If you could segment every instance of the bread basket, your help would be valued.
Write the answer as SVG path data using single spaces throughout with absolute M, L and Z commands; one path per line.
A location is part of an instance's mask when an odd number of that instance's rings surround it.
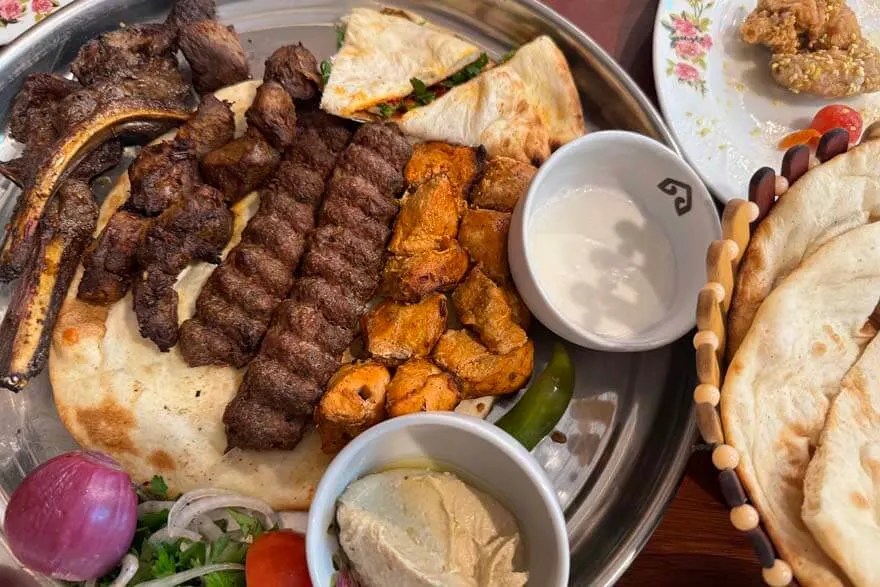
M 719 471 L 719 481 L 723 497 L 730 510 L 730 521 L 736 529 L 745 533 L 752 545 L 761 566 L 764 582 L 773 587 L 781 587 L 793 583 L 792 567 L 779 557 L 771 540 L 763 528 L 758 511 L 749 501 L 749 497 L 737 473 L 740 455 L 736 448 L 725 443 L 725 434 L 719 409 L 726 368 L 726 348 L 727 320 L 739 268 L 750 241 L 753 229 L 767 214 L 780 196 L 812 167 L 824 163 L 848 150 L 849 136 L 844 129 L 834 129 L 821 136 L 814 158 L 806 144 L 792 147 L 784 154 L 779 175 L 769 167 L 760 168 L 751 178 L 748 190 L 748 200 L 734 199 L 727 204 L 722 215 L 722 239 L 712 242 L 707 252 L 707 282 L 698 295 L 696 314 L 697 332 L 694 338 L 698 383 L 694 392 L 698 428 L 705 442 L 712 446 L 712 462 Z M 861 142 L 880 138 L 880 124 L 874 123 L 865 132 Z

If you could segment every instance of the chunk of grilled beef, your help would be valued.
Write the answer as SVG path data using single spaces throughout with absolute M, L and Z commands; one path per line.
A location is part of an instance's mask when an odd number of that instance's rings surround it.
M 113 214 L 98 238 L 93 241 L 86 250 L 82 260 L 84 271 L 78 289 L 78 298 L 91 303 L 102 305 L 109 305 L 123 298 L 131 283 L 132 276 L 137 267 L 136 257 L 138 249 L 146 233 L 150 220 L 137 214 L 120 210 Z
M 249 366 L 237 396 L 227 407 L 224 416 L 228 446 L 251 449 L 292 448 L 301 440 L 302 432 L 297 426 L 283 427 L 277 423 L 296 422 L 312 413 L 328 380 L 338 367 L 341 353 L 352 341 L 360 318 L 378 283 L 385 243 L 394 214 L 388 211 L 396 208 L 395 199 L 403 187 L 403 169 L 411 154 L 411 146 L 396 126 L 388 123 L 371 123 L 360 128 L 342 154 L 329 182 L 317 229 L 303 258 L 302 276 L 295 282 L 288 300 L 276 310 L 256 357 Z M 356 218 L 360 221 L 371 221 L 379 229 L 384 229 L 385 238 L 376 238 L 378 232 L 351 230 Z
M 179 129 L 175 137 L 175 143 L 184 146 L 200 158 L 212 150 L 218 149 L 233 140 L 235 128 L 235 119 L 229 104 L 218 99 L 212 94 L 205 94 L 202 99 L 195 116 Z
M 90 238 L 98 217 L 98 208 L 87 183 L 70 179 L 60 189 L 55 199 L 51 201 L 41 222 L 39 243 L 28 263 L 10 303 L 0 329 L 0 385 L 16 391 L 22 389 L 32 377 L 41 371 L 47 358 L 51 333 L 61 304 L 78 266 L 80 257 Z
M 175 54 L 178 49 L 173 31 L 169 27 L 159 24 L 145 24 L 129 26 L 104 33 L 97 38 L 89 41 L 82 46 L 71 64 L 71 70 L 80 83 L 88 86 L 100 81 L 137 77 L 137 72 L 150 68 L 157 69 L 176 70 L 178 66 Z
M 264 81 L 274 81 L 280 84 L 295 101 L 308 101 L 318 96 L 322 87 L 321 78 L 315 56 L 300 43 L 284 46 L 275 50 L 265 63 Z
M 205 182 L 219 189 L 228 203 L 233 203 L 260 186 L 273 172 L 280 161 L 280 154 L 257 132 L 250 133 L 206 154 L 201 160 L 200 169 Z
M 192 70 L 194 86 L 201 93 L 213 92 L 219 88 L 247 80 L 250 76 L 248 61 L 238 35 L 232 26 L 225 26 L 215 20 L 203 20 L 184 25 L 179 32 L 179 45 Z
M 128 210 L 134 211 L 145 216 L 155 216 L 160 214 L 181 198 L 190 193 L 194 184 L 198 182 L 198 168 L 195 154 L 185 147 L 173 142 L 160 142 L 143 148 L 128 170 L 131 187 L 130 195 L 124 206 Z
M 179 29 L 188 24 L 204 20 L 216 20 L 216 7 L 215 0 L 175 0 L 167 17 L 165 23 L 168 26 L 176 33 Z
M 319 111 L 300 118 L 295 135 L 294 147 L 304 151 L 323 153 L 308 162 L 285 160 L 277 168 L 272 178 L 261 191 L 259 208 L 243 232 L 241 240 L 211 276 L 199 296 L 194 317 L 183 324 L 180 330 L 181 351 L 187 363 L 193 366 L 209 364 L 243 366 L 254 356 L 270 321 L 274 309 L 288 294 L 293 283 L 293 277 L 303 252 L 325 189 L 325 183 L 350 133 L 345 122 Z
M 141 335 L 153 341 L 161 351 L 166 352 L 178 342 L 177 292 L 172 288 L 178 274 L 194 260 L 216 262 L 232 231 L 232 214 L 226 206 L 219 191 L 201 183 L 192 193 L 180 199 L 152 222 L 137 253 L 138 264 L 142 269 L 135 277 L 133 288 L 134 308 Z
M 296 113 L 293 100 L 284 88 L 275 81 L 266 81 L 257 90 L 254 101 L 245 114 L 249 126 L 255 127 L 268 141 L 275 148 L 283 151 L 293 144 L 296 133 Z

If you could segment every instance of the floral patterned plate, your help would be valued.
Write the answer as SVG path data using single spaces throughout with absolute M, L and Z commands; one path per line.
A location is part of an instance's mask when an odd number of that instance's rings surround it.
M 748 182 L 754 170 L 780 158 L 782 152 L 777 149 L 778 141 L 790 132 L 807 127 L 816 111 L 831 102 L 814 97 L 794 94 L 778 85 L 771 78 L 768 65 L 770 53 L 763 48 L 746 45 L 739 37 L 739 26 L 758 0 L 660 0 L 654 31 L 654 76 L 661 109 L 683 152 L 716 196 L 724 202 L 737 197 L 744 197 Z M 880 0 L 847 0 L 859 18 L 865 36 L 880 47 Z M 880 92 L 836 101 L 847 104 L 861 112 L 866 126 L 880 117 Z
M 6 45 L 47 16 L 62 6 L 70 3 L 74 0 L 0 0 L 0 46 Z

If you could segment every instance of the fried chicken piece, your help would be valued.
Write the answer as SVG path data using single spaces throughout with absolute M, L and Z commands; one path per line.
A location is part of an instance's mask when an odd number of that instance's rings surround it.
M 509 285 L 505 285 L 501 287 L 501 292 L 504 296 L 510 308 L 513 321 L 523 329 L 527 331 L 531 324 L 531 314 L 524 302 L 515 289 Z
M 460 401 L 458 385 L 453 376 L 434 365 L 430 360 L 415 358 L 407 361 L 397 369 L 386 391 L 386 410 L 388 417 L 392 418 L 411 413 L 427 411 L 453 411 Z
M 453 145 L 443 142 L 427 142 L 414 145 L 413 155 L 405 170 L 405 177 L 409 186 L 417 186 L 438 175 L 443 174 L 448 177 L 455 192 L 464 202 L 473 182 L 482 169 L 486 154 L 485 150 L 481 147 L 477 148 Z
M 533 177 L 537 172 L 537 167 L 507 157 L 499 156 L 489 160 L 478 183 L 474 187 L 471 193 L 471 203 L 474 207 L 496 210 L 502 212 L 512 212 L 518 200 L 525 195 Z
M 534 364 L 534 344 L 530 340 L 520 348 L 503 355 L 493 354 L 466 330 L 449 330 L 441 336 L 431 356 L 437 365 L 453 374 L 461 384 L 462 399 L 467 399 L 512 393 L 522 388 L 531 376 Z
M 339 451 L 352 439 L 362 432 L 384 419 L 384 409 L 386 398 L 386 391 L 391 377 L 386 367 L 379 363 L 371 361 L 357 363 L 350 363 L 343 366 L 334 374 L 315 412 L 315 419 L 322 441 L 322 450 L 329 455 Z
M 526 333 L 515 321 L 506 297 L 501 288 L 490 279 L 478 268 L 474 268 L 452 294 L 453 305 L 462 324 L 473 327 L 486 347 L 493 352 L 503 354 L 510 352 L 524 345 L 528 339 Z
M 448 311 L 446 297 L 442 294 L 435 294 L 416 304 L 408 304 L 391 301 L 385 301 L 362 317 L 361 328 L 364 334 L 366 349 L 374 359 L 390 365 L 395 365 L 413 357 L 427 357 L 446 328 Z
M 451 183 L 445 175 L 438 175 L 423 183 L 413 193 L 409 193 L 401 199 L 400 209 L 388 250 L 397 255 L 409 255 L 431 250 L 440 250 L 455 238 L 458 229 L 459 209 L 456 196 Z
M 478 209 L 471 209 L 464 212 L 459 229 L 458 238 L 460 243 L 467 251 L 470 257 L 484 273 L 497 283 L 503 283 L 507 281 L 509 274 L 507 254 L 507 240 L 511 214 L 492 210 Z
M 826 49 L 847 49 L 852 45 L 863 41 L 860 25 L 853 11 L 845 4 L 844 0 L 761 0 L 755 10 L 747 16 L 740 29 L 742 40 L 750 44 L 763 44 L 775 54 L 785 54 L 790 55 L 805 51 L 809 52 Z
M 774 55 L 771 61 L 771 72 L 777 83 L 790 89 L 796 93 L 808 93 L 827 98 L 837 98 L 871 92 L 880 91 L 880 52 L 871 45 L 852 46 L 849 50 L 833 49 L 793 55 Z
M 398 301 L 417 302 L 430 293 L 437 291 L 445 291 L 452 288 L 464 277 L 469 265 L 469 259 L 467 253 L 456 241 L 450 248 L 439 251 L 428 251 L 410 256 L 390 256 L 384 266 L 380 290 L 381 295 Z

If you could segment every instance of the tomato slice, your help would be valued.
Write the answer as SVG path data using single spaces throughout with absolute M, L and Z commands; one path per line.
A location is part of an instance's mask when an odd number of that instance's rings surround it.
M 293 532 L 285 530 L 266 532 L 257 538 L 248 550 L 245 566 L 246 582 L 248 587 L 312 587 L 307 567 L 304 537 Z
M 813 128 L 810 128 L 793 132 L 785 136 L 778 144 L 778 148 L 782 150 L 786 150 L 794 146 L 806 144 L 807 145 L 812 145 L 812 142 L 817 141 L 821 137 L 821 133 Z
M 844 128 L 849 134 L 850 145 L 856 143 L 860 138 L 863 125 L 863 121 L 859 112 L 848 106 L 836 104 L 824 107 L 817 112 L 812 121 L 810 127 L 823 134 L 835 128 Z

